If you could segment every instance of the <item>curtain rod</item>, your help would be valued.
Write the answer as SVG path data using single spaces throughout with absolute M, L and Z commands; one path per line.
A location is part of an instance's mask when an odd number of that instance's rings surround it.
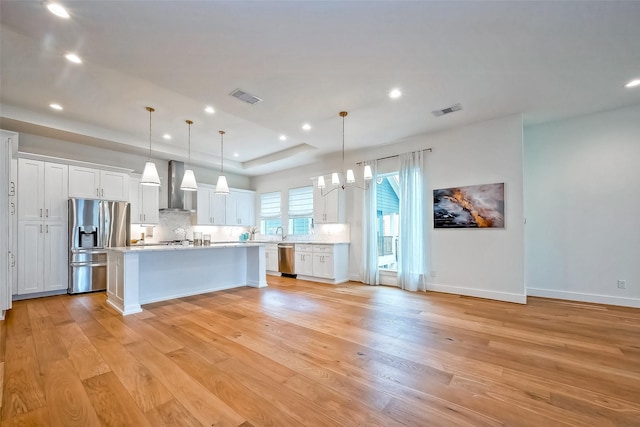
M 397 155 L 392 155 L 380 158 L 375 159 L 376 161 L 388 159 L 398 157 L 401 155 L 399 154 L 395 154 Z M 427 149 L 417 150 L 420 151 L 426 151 L 431 152 L 434 150 L 431 148 L 425 148 Z M 361 162 L 357 162 L 356 165 L 361 165 L 365 162 L 363 161 L 359 161 Z

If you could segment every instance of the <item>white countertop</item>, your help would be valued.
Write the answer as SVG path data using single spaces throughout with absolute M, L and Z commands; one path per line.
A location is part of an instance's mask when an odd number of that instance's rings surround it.
M 174 251 L 197 250 L 201 250 L 218 249 L 240 247 L 256 247 L 263 246 L 264 243 L 251 241 L 253 242 L 234 242 L 216 243 L 206 246 L 180 245 L 134 245 L 127 247 L 117 247 L 105 248 L 109 251 L 122 252 L 140 252 L 163 251 Z

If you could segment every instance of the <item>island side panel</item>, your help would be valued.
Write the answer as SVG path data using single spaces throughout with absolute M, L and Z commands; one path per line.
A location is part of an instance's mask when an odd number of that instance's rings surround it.
M 107 289 L 107 302 L 124 315 L 138 313 L 142 311 L 139 300 L 139 285 L 138 281 L 139 273 L 139 258 L 138 253 L 112 250 L 108 250 Z
M 266 257 L 265 252 L 266 248 L 264 244 L 256 247 L 247 247 L 247 263 L 246 267 L 247 273 L 247 285 L 253 287 L 267 287 L 266 274 Z
M 178 250 L 138 252 L 140 256 L 139 279 L 139 302 L 143 304 L 242 286 L 247 286 L 247 247 L 227 247 L 223 248 L 212 248 L 208 250 Z

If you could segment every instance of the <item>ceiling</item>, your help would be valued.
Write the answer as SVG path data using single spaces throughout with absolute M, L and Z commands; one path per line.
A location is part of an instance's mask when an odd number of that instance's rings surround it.
M 63 20 L 50 13 L 39 0 L 0 1 L 1 42 L 0 93 L 2 128 L 109 148 L 127 153 L 146 154 L 149 149 L 149 116 L 144 106 L 153 106 L 152 131 L 153 157 L 184 160 L 187 155 L 187 119 L 192 119 L 191 140 L 193 162 L 205 166 L 219 166 L 220 140 L 217 130 L 225 130 L 225 167 L 239 174 L 254 176 L 308 163 L 342 149 L 341 109 L 349 112 L 345 124 L 345 143 L 347 151 L 391 143 L 419 134 L 433 132 L 521 112 L 527 125 L 640 103 L 640 88 L 626 89 L 623 84 L 640 75 L 640 2 L 636 1 L 154 1 L 62 1 L 72 17 Z M 264 100 L 252 106 L 228 95 L 237 87 Z M 462 111 L 436 118 L 430 112 L 460 103 Z M 75 52 L 85 61 L 80 65 L 67 62 L 64 53 Z M 404 95 L 397 100 L 387 97 L 391 88 L 400 88 Z M 48 107 L 54 101 L 65 108 L 55 112 Z M 202 111 L 209 104 L 217 110 L 212 116 Z M 300 128 L 306 121 L 313 127 L 307 132 Z M 170 141 L 162 138 L 164 132 L 174 136 Z

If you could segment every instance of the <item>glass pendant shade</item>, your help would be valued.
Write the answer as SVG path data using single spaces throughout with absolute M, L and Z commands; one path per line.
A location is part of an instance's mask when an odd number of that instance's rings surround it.
M 365 165 L 363 174 L 364 180 L 371 180 L 372 178 L 372 170 L 370 165 Z
M 140 184 L 148 186 L 161 186 L 160 181 L 156 166 L 151 160 L 151 116 L 155 109 L 151 107 L 144 107 L 149 113 L 149 160 L 146 162 Z
M 317 188 L 321 189 L 325 188 L 325 181 L 324 176 L 320 176 L 319 178 L 318 176 L 317 187 Z
M 333 172 L 332 175 L 332 185 L 336 186 L 340 185 L 340 182 L 339 175 L 337 172 Z
M 227 181 L 225 176 L 221 174 L 218 178 L 215 190 L 216 195 L 217 194 L 229 194 L 229 189 Z
M 160 181 L 156 166 L 153 162 L 147 161 L 144 169 L 140 184 L 142 185 L 155 186 L 161 186 Z
M 193 170 L 189 169 L 187 169 L 184 173 L 183 179 L 180 186 L 180 189 L 184 191 L 197 191 L 197 185 L 195 177 Z
M 355 181 L 354 173 L 353 170 L 349 169 L 346 174 L 346 182 L 349 183 L 354 183 Z
M 180 187 L 181 190 L 186 191 L 197 191 L 197 184 L 194 173 L 192 169 L 187 169 L 184 173 L 182 181 Z M 184 120 L 188 125 L 188 153 L 189 167 L 190 165 L 190 127 L 193 121 L 189 120 Z

